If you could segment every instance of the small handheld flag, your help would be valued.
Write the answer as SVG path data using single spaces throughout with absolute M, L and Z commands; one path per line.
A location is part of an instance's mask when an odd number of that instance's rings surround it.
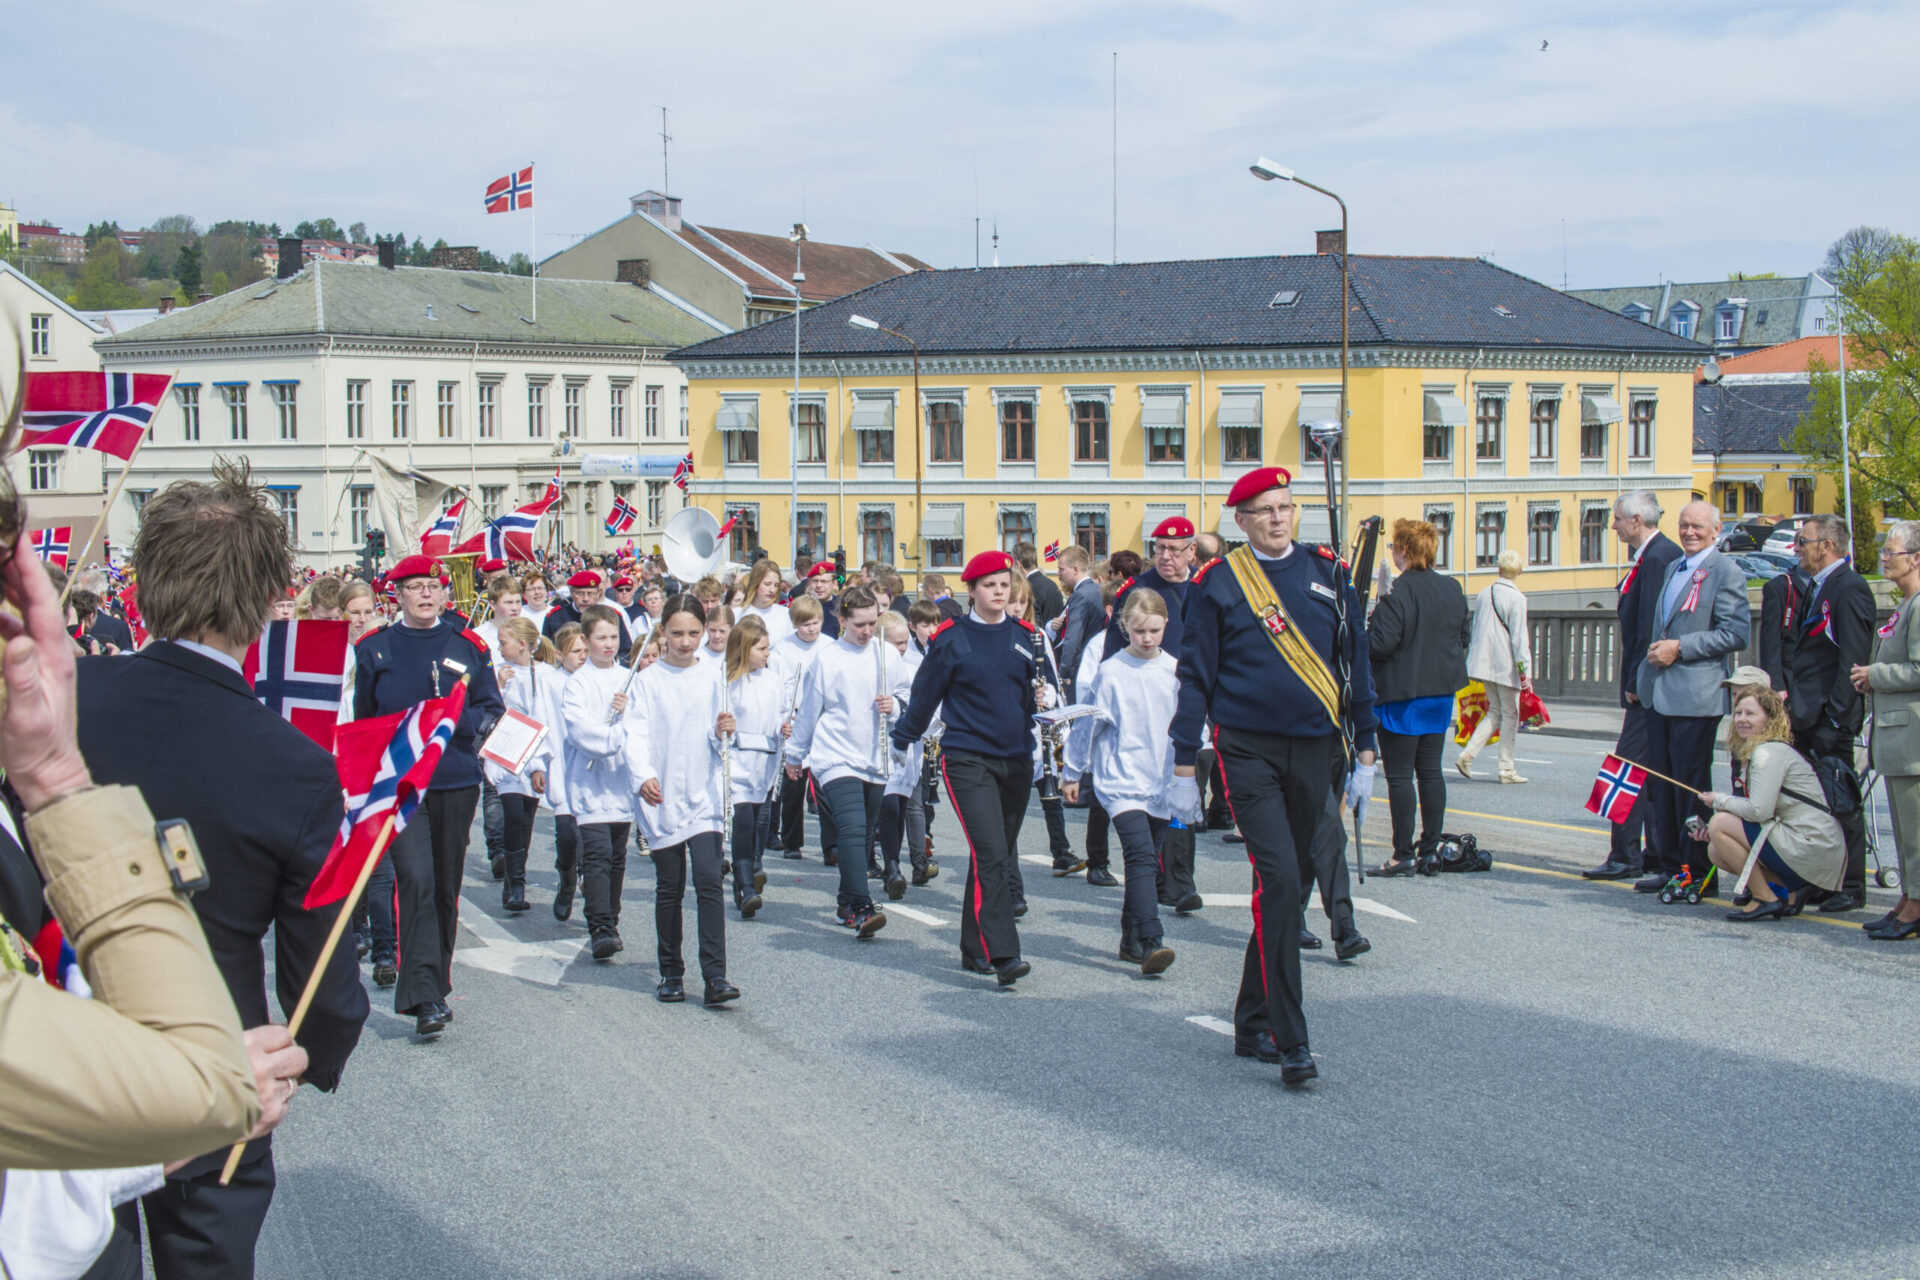
M 692 453 L 688 453 L 676 466 L 672 478 L 673 482 L 682 492 L 686 492 L 694 476 L 694 459 Z
M 484 199 L 486 212 L 490 214 L 516 211 L 533 208 L 533 165 L 529 164 L 523 168 L 495 180 L 487 186 Z
M 144 437 L 172 380 L 171 375 L 81 372 L 27 373 L 22 406 L 23 427 L 18 447 L 63 445 L 100 451 L 125 460 L 130 458 Z
M 616 496 L 605 522 L 606 533 L 610 536 L 617 536 L 626 532 L 633 527 L 638 515 L 637 509 L 623 496 Z
M 1061 544 L 1057 539 L 1046 546 L 1043 554 L 1046 562 L 1051 563 L 1057 562 Z
M 34 552 L 42 561 L 64 571 L 68 565 L 71 536 L 71 526 L 43 528 L 30 535 Z
M 1588 811 L 1606 817 L 1610 822 L 1618 824 L 1626 822 L 1640 794 L 1648 775 L 1646 770 L 1610 754 L 1604 759 L 1592 791 L 1585 807 Z
M 348 660 L 348 623 L 343 620 L 271 620 L 261 638 L 249 649 L 241 669 L 260 701 L 328 751 L 334 751 Z

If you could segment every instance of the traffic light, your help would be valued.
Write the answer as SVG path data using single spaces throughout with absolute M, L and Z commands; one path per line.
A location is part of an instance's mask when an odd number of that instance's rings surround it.
M 386 552 L 386 536 L 384 529 L 376 527 L 368 531 L 368 548 L 375 561 L 384 558 Z
M 847 574 L 846 567 L 846 554 L 843 548 L 837 547 L 832 554 L 836 582 L 841 585 L 845 583 Z

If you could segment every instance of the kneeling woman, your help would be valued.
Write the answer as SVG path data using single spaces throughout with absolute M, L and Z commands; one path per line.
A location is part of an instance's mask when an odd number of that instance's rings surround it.
M 643 804 L 641 815 L 656 874 L 655 907 L 660 975 L 657 997 L 665 1003 L 685 1000 L 682 908 L 690 866 L 697 907 L 700 961 L 708 1006 L 737 999 L 740 991 L 726 979 L 722 833 L 729 788 L 718 761 L 721 737 L 734 731 L 733 716 L 721 713 L 725 670 L 723 662 L 703 662 L 698 654 L 708 634 L 706 612 L 695 597 L 679 593 L 665 602 L 659 628 L 666 638 L 663 656 L 639 674 L 634 690 L 639 726 L 628 735 L 628 764 Z
M 1838 823 L 1821 805 L 1822 792 L 1811 764 L 1791 746 L 1791 731 L 1781 698 L 1773 690 L 1748 686 L 1736 699 L 1729 732 L 1729 748 L 1734 760 L 1745 763 L 1745 795 L 1707 791 L 1699 797 L 1716 811 L 1706 831 L 1710 857 L 1725 875 L 1740 876 L 1752 861 L 1757 863 L 1747 883 L 1753 902 L 1727 913 L 1730 920 L 1747 921 L 1782 918 L 1797 913 L 1809 888 L 1838 890 L 1845 873 L 1845 845 Z

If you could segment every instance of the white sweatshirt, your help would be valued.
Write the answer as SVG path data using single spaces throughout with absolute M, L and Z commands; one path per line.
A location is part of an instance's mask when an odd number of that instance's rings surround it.
M 1102 664 L 1091 704 L 1098 709 L 1092 728 L 1085 737 L 1069 736 L 1063 779 L 1073 781 L 1091 772 L 1094 791 L 1110 815 L 1139 809 L 1158 819 L 1171 816 L 1166 797 L 1174 766 L 1173 746 L 1169 731 L 1178 700 L 1177 660 L 1161 650 L 1153 659 L 1138 659 L 1129 649 Z
M 555 606 L 550 597 L 550 603 L 544 607 L 536 608 L 530 605 L 523 604 L 521 616 L 529 618 L 537 630 L 544 628 L 545 619 Z
M 546 765 L 546 802 L 556 814 L 572 815 L 573 811 L 567 799 L 565 784 L 565 763 L 568 739 L 564 700 L 571 677 L 563 666 L 540 663 L 536 682 L 540 710 L 531 714 L 549 727 L 544 746 L 548 754 Z
M 716 651 L 703 642 L 696 654 L 697 659 L 702 663 L 724 663 L 724 650 Z
M 505 707 L 549 726 L 549 732 L 536 747 L 521 774 L 514 774 L 489 760 L 482 760 L 483 773 L 499 795 L 535 795 L 529 775 L 535 771 L 546 771 L 555 736 L 544 703 L 544 692 L 537 687 L 543 677 L 550 680 L 548 673 L 556 670 L 537 663 L 524 667 L 503 663 L 495 663 L 496 679 Z M 511 679 L 501 678 L 504 671 L 511 671 Z
M 723 663 L 705 662 L 681 669 L 662 659 L 641 672 L 633 691 L 640 714 L 639 728 L 627 736 L 627 755 L 635 789 L 652 779 L 659 782 L 663 801 L 657 806 L 640 801 L 637 806 L 649 847 L 656 852 L 682 843 L 698 832 L 722 832 L 724 795 L 714 724 L 720 712 Z
M 568 679 L 563 699 L 567 738 L 564 766 L 568 804 L 579 824 L 631 822 L 636 784 L 628 768 L 630 739 L 642 735 L 637 682 L 624 713 L 608 723 L 613 698 L 624 688 L 629 671 L 618 663 L 604 669 L 589 662 Z
M 753 606 L 746 606 L 739 611 L 739 617 L 754 617 L 760 619 L 765 626 L 772 643 L 777 645 L 787 636 L 792 634 L 794 629 L 787 606 L 777 604 L 764 608 Z
M 771 647 L 769 665 L 782 670 L 784 679 L 791 689 L 796 689 L 801 678 L 823 647 L 833 641 L 821 632 L 811 641 L 802 640 L 796 631 L 777 642 Z
M 885 795 L 910 795 L 922 779 L 925 755 L 924 740 L 915 740 L 908 751 L 896 757 L 895 764 L 885 786 Z M 908 653 L 900 659 L 904 669 L 904 678 L 910 692 L 913 677 L 924 659 L 909 645 Z M 929 732 L 939 724 L 939 711 L 937 708 L 929 727 Z M 906 704 L 903 698 L 896 715 L 905 714 Z
M 892 771 L 891 746 L 880 739 L 881 715 L 872 703 L 881 692 L 875 646 L 883 648 L 888 690 L 896 698 L 895 718 L 904 713 L 904 700 L 912 679 L 900 654 L 875 636 L 866 646 L 856 646 L 844 638 L 822 643 L 801 683 L 800 707 L 789 747 L 788 761 L 801 763 L 812 771 L 817 785 L 824 785 L 842 777 L 857 777 L 865 782 L 884 783 Z
M 736 732 L 730 750 L 731 802 L 735 804 L 766 802 L 771 791 L 782 744 L 780 729 L 789 704 L 779 672 L 769 666 L 733 681 L 729 686 L 730 707 L 736 719 Z

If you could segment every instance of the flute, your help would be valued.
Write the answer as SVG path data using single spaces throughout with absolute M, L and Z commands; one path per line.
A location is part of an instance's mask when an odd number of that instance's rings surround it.
M 723 817 L 723 854 L 730 857 L 733 829 L 733 805 L 731 799 L 731 777 L 728 741 L 732 733 L 720 735 L 720 745 Z M 730 712 L 729 687 L 724 659 L 721 663 L 720 699 L 721 715 L 726 717 Z
M 880 714 L 880 732 L 876 747 L 877 762 L 883 779 L 891 773 L 890 740 L 890 729 L 891 715 L 883 710 Z M 878 633 L 872 642 L 875 646 L 877 681 L 877 698 L 887 696 L 885 651 L 889 643 Z

